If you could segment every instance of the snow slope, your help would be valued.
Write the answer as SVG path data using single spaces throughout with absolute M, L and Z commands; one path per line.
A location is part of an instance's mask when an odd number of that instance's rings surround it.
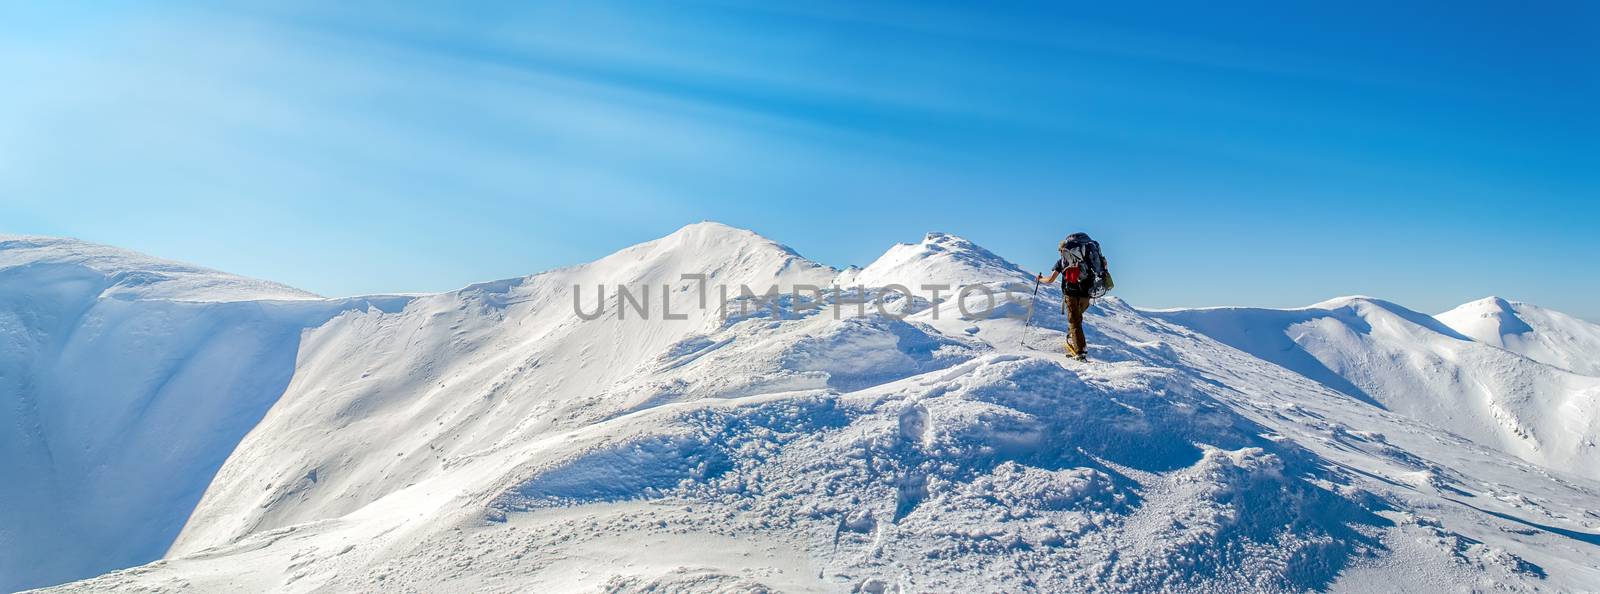
M 1434 317 L 1454 330 L 1479 342 L 1502 348 L 1549 365 L 1592 376 L 1600 376 L 1600 326 L 1562 313 L 1525 303 L 1508 301 L 1497 297 L 1490 297 L 1466 304 Z
M 682 387 L 654 372 L 674 361 L 705 356 L 719 346 L 702 338 L 719 326 L 715 308 L 698 308 L 698 282 L 680 280 L 682 273 L 705 273 L 715 283 L 747 284 L 760 293 L 771 283 L 826 285 L 835 273 L 751 232 L 701 223 L 587 265 L 506 281 L 487 283 L 415 301 L 401 313 L 351 312 L 306 335 L 301 364 L 286 394 L 229 460 L 174 547 L 178 554 L 226 542 L 252 532 L 346 514 L 407 485 L 445 473 L 450 465 L 524 443 L 554 430 L 580 426 L 639 407 L 669 402 Z M 583 307 L 590 310 L 599 285 L 613 293 L 617 284 L 652 289 L 654 320 L 618 318 L 614 307 L 606 318 L 584 322 L 573 313 L 573 287 L 591 291 Z M 816 377 L 735 377 L 719 378 L 718 393 L 759 391 L 814 385 Z M 670 284 L 684 320 L 664 319 L 659 289 Z
M 72 239 L 0 234 L 0 269 L 16 274 L 25 269 L 71 270 L 104 277 L 104 286 L 100 288 L 101 297 L 129 300 L 158 300 L 204 302 L 223 302 L 318 299 L 317 295 L 275 283 L 242 277 L 179 262 L 158 259 L 134 252 Z
M 1149 315 L 1178 323 L 1355 397 L 1440 427 L 1531 462 L 1594 479 L 1600 476 L 1600 377 L 1585 376 L 1473 340 L 1437 320 L 1386 301 L 1362 297 L 1344 297 L 1301 309 L 1217 308 L 1153 312 Z
M 957 288 L 967 285 L 995 282 L 1001 279 L 1014 278 L 1031 286 L 1034 276 L 987 250 L 963 238 L 943 233 L 928 233 L 920 243 L 897 243 L 883 255 L 865 268 L 841 273 L 835 284 L 846 286 L 884 287 L 894 285 L 904 287 L 919 295 L 925 294 L 921 286 L 929 284 L 947 284 Z
M 1019 268 L 961 238 L 940 234 L 894 248 L 867 268 L 839 273 L 747 231 L 704 222 L 586 265 L 414 299 L 401 309 L 348 309 L 305 333 L 288 387 L 222 465 L 165 560 L 60 587 L 60 591 L 857 591 L 1509 591 L 1577 591 L 1600 585 L 1600 484 L 1575 472 L 1537 465 L 1335 388 L 1294 369 L 1110 297 L 1088 312 L 1093 364 L 1065 360 L 1058 290 L 1046 286 L 1029 318 L 1031 282 Z M 797 286 L 858 283 L 890 302 L 885 316 L 836 294 L 799 292 L 764 303 L 741 298 L 725 313 L 697 306 L 698 284 L 683 273 L 705 274 L 710 285 Z M 906 299 L 884 285 L 985 282 L 1001 303 L 985 315 L 969 314 L 951 297 Z M 1409 332 L 1413 317 L 1354 303 L 1345 315 L 1391 332 Z M 615 308 L 618 284 L 652 288 L 648 317 Z M 609 309 L 591 321 L 573 310 L 591 311 L 597 285 L 607 286 Z M 1343 343 L 1355 349 L 1389 344 L 1365 339 Z
M 7 462 L 0 484 L 0 591 L 52 583 L 159 559 L 185 522 L 215 471 L 290 381 L 301 329 L 319 325 L 338 311 L 394 304 L 380 300 L 325 301 L 300 291 L 72 240 L 0 235 L 0 428 L 0 458 Z

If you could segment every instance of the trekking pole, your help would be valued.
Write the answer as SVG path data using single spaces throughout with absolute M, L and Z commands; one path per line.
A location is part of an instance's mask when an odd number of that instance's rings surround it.
M 1036 274 L 1036 282 L 1030 302 L 1027 319 L 1025 323 L 1021 341 L 1022 345 L 1026 348 L 1033 348 L 1027 342 L 1028 335 L 1031 328 L 1035 306 L 1037 302 L 1037 295 L 1041 282 L 1040 275 Z

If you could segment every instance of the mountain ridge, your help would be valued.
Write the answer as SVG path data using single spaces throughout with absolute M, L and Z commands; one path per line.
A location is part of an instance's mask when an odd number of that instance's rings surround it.
M 1233 308 L 1151 311 L 1153 316 L 1188 327 L 1258 357 L 1294 371 L 1351 396 L 1467 436 L 1530 461 L 1594 478 L 1600 476 L 1600 454 L 1590 445 L 1597 434 L 1594 422 L 1580 424 L 1600 409 L 1600 378 L 1571 372 L 1465 336 L 1437 319 L 1386 301 L 1351 296 L 1296 309 Z
M 128 250 L 70 238 L 0 234 L 0 272 L 23 266 L 51 266 L 63 268 L 82 268 L 105 277 L 103 292 L 109 296 L 128 299 L 158 299 L 209 302 L 264 300 L 295 300 L 322 299 L 317 295 L 278 283 L 244 277 L 177 261 L 161 259 Z
M 1488 576 L 1535 590 L 1594 579 L 1593 555 L 1553 547 L 1560 534 L 1498 532 L 1484 522 L 1508 522 L 1446 502 L 1467 492 L 1484 508 L 1583 534 L 1597 531 L 1581 510 L 1596 483 L 1538 467 L 1339 391 L 1335 377 L 1363 392 L 1377 392 L 1333 358 L 1317 379 L 1172 319 L 1213 315 L 1142 311 L 1110 298 L 1090 308 L 1089 337 L 1097 364 L 1078 365 L 1057 352 L 1066 320 L 1045 303 L 1061 297 L 1055 286 L 1004 297 L 989 315 L 970 315 L 948 294 L 896 303 L 886 314 L 839 315 L 845 304 L 820 295 L 819 308 L 736 315 L 690 306 L 699 286 L 682 273 L 706 273 L 710 282 L 778 286 L 838 283 L 844 274 L 752 232 L 702 222 L 589 263 L 385 304 L 344 304 L 299 334 L 288 383 L 218 469 L 161 562 L 67 586 L 65 590 L 125 589 L 177 579 L 200 585 L 297 590 L 420 587 L 443 590 L 754 587 L 801 590 L 980 589 L 1042 583 L 1074 590 L 1213 589 L 1316 590 L 1377 574 L 1388 584 L 1468 583 Z M 999 288 L 1028 280 L 1022 270 L 963 238 L 931 232 L 920 243 L 898 244 L 865 268 L 869 299 L 893 295 L 882 286 L 924 275 Z M 1340 328 L 1461 342 L 1388 301 L 1348 299 L 1333 308 Z M 615 303 L 618 284 L 652 290 L 645 319 Z M 694 555 L 682 532 L 749 552 L 746 557 Z M 1523 370 L 1522 356 L 1485 346 L 1473 356 Z M 1410 575 L 1367 561 L 1391 555 L 1417 560 Z M 602 306 L 597 319 L 578 319 L 573 303 Z M 583 559 L 612 573 L 579 578 Z M 985 567 L 968 579 L 955 568 Z M 1526 484 L 1512 499 L 1505 483 Z M 1032 320 L 1006 316 L 1033 308 Z M 763 550 L 789 550 L 790 562 Z

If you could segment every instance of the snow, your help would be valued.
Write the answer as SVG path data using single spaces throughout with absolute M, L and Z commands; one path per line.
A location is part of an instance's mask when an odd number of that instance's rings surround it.
M 1600 342 L 1600 326 L 1565 314 L 1526 303 L 1509 301 L 1498 297 L 1490 297 L 1465 304 L 1435 317 L 1454 330 L 1479 342 L 1508 350 L 1543 363 L 1585 375 L 1600 376 Z
M 398 306 L 395 299 L 322 300 L 292 289 L 74 241 L 10 236 L 0 239 L 0 427 L 0 458 L 8 462 L 0 484 L 0 590 L 56 582 L 149 561 L 164 553 L 232 449 L 274 403 L 293 373 L 301 329 L 318 326 L 340 310 Z
M 1595 479 L 1600 477 L 1600 404 L 1600 378 L 1557 368 L 1472 338 L 1436 319 L 1383 300 L 1364 297 L 1344 297 L 1300 309 L 1216 308 L 1149 312 L 1154 316 L 1188 327 L 1214 339 L 1301 374 L 1348 395 L 1462 435 L 1525 460 Z M 1572 335 L 1554 330 L 1547 333 L 1531 331 L 1526 344 L 1549 344 L 1548 335 L 1561 340 Z M 1587 330 L 1580 323 L 1569 326 L 1578 331 Z
M 63 275 L 75 275 L 100 281 L 99 291 L 103 297 L 116 299 L 221 302 L 318 299 L 316 295 L 280 284 L 241 277 L 179 262 L 157 259 L 134 252 L 72 239 L 0 234 L 0 270 L 13 274 L 25 273 L 25 268 L 46 268 Z
M 898 285 L 920 295 L 925 293 L 921 286 L 927 284 L 947 284 L 953 287 L 946 294 L 965 285 L 996 282 L 1005 279 L 1015 279 L 1031 286 L 1034 276 L 995 254 L 961 237 L 938 232 L 928 233 L 920 243 L 900 243 L 893 246 L 883 255 L 863 269 L 845 271 L 835 282 L 842 286 L 882 287 Z
M 866 268 L 835 271 L 748 231 L 702 222 L 589 264 L 383 304 L 310 301 L 316 311 L 231 335 L 291 327 L 269 366 L 225 350 L 197 362 L 219 378 L 273 368 L 278 382 L 218 384 L 207 392 L 220 409 L 194 425 L 231 424 L 249 432 L 204 444 L 221 467 L 129 468 L 125 485 L 185 475 L 206 486 L 179 533 L 145 533 L 117 518 L 134 510 L 115 506 L 93 515 L 63 507 L 34 525 L 18 514 L 0 515 L 16 542 L 41 541 L 61 521 L 108 522 L 171 550 L 114 560 L 84 551 L 73 576 L 150 561 L 64 586 L 59 591 L 856 591 L 1348 591 L 1576 591 L 1600 585 L 1600 486 L 1592 472 L 1594 378 L 1477 340 L 1475 333 L 1380 300 L 1352 297 L 1298 310 L 1223 309 L 1151 312 L 1103 298 L 1087 313 L 1092 364 L 1065 359 L 1059 289 L 1044 286 L 1035 304 L 1029 274 L 969 241 L 942 233 L 895 247 Z M 78 370 L 132 356 L 157 335 L 198 355 L 212 347 L 170 324 L 218 314 L 188 310 L 69 362 Z M 86 428 L 48 432 L 64 440 L 107 439 L 148 453 L 162 442 L 131 439 L 145 423 L 111 415 Z M 775 300 L 737 299 L 728 314 L 697 306 L 700 286 L 682 273 L 704 274 L 709 285 L 778 286 Z M 985 283 L 1000 305 L 986 314 L 920 290 L 929 283 Z M 6 314 L 35 320 L 55 302 L 11 284 L 0 288 Z M 885 299 L 887 316 L 837 295 L 795 289 L 838 282 Z M 617 306 L 616 285 L 651 288 L 648 319 Z M 88 400 L 91 394 L 4 386 L 20 402 Z M 43 485 L 58 471 L 43 458 L 10 484 Z M 3 359 L 10 369 L 57 362 L 46 348 Z M 1580 332 L 1552 314 L 1529 323 L 1534 335 Z M 139 401 L 137 387 L 115 385 L 92 396 L 110 402 Z M 607 307 L 593 320 L 580 319 L 572 304 L 590 312 L 602 284 Z M 53 322 L 92 335 L 82 318 L 59 313 Z M 32 573 L 12 585 L 60 581 L 59 573 Z M 156 426 L 180 438 L 189 426 L 169 419 Z M 136 301 L 130 311 L 173 306 L 166 301 Z M 79 503 L 105 499 L 105 491 L 82 490 Z M 1578 354 L 1584 343 L 1550 338 Z

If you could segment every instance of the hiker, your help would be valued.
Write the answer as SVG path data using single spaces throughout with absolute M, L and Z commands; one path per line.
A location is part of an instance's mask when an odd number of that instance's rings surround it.
M 1067 354 L 1081 361 L 1087 361 L 1087 348 L 1082 323 L 1084 314 L 1094 298 L 1102 295 L 1112 287 L 1107 261 L 1101 253 L 1099 244 L 1084 233 L 1078 232 L 1070 235 L 1059 244 L 1060 257 L 1047 280 L 1042 274 L 1036 275 L 1036 282 L 1053 283 L 1060 277 L 1064 300 L 1064 311 L 1068 314 L 1069 328 L 1069 339 L 1066 345 Z

